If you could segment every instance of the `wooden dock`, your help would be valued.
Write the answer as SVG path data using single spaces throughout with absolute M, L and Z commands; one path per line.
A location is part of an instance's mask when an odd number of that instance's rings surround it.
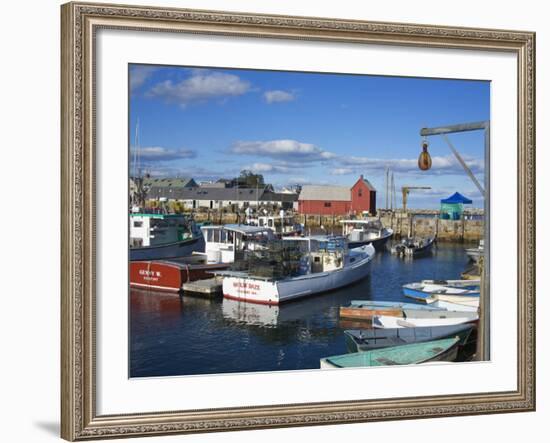
M 218 277 L 214 277 L 214 278 L 202 280 L 198 280 L 190 282 L 183 284 L 182 288 L 185 294 L 195 295 L 199 295 L 205 297 L 211 298 L 216 297 L 222 294 L 222 278 Z

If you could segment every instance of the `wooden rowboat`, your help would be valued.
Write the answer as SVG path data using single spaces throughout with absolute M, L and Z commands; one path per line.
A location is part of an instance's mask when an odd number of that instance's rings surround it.
M 411 310 L 442 310 L 428 305 L 408 303 L 384 301 L 356 300 L 352 300 L 348 306 L 341 306 L 339 312 L 341 318 L 364 320 L 371 320 L 373 315 L 385 315 L 402 317 L 404 315 L 403 311 L 406 309 Z
M 403 312 L 403 316 L 406 320 L 419 319 L 442 319 L 465 318 L 470 318 L 473 320 L 478 320 L 478 315 L 477 311 L 459 311 L 457 310 L 449 311 L 445 309 L 423 310 L 414 310 L 405 309 Z
M 420 301 L 427 301 L 428 298 L 438 295 L 456 295 L 472 297 L 479 297 L 480 291 L 479 286 L 474 289 L 471 289 L 467 287 L 447 286 L 438 284 L 426 284 L 422 282 L 416 282 L 403 285 L 403 294 L 407 297 Z
M 374 316 L 372 322 L 373 328 L 411 328 L 422 327 L 445 326 L 463 324 L 477 321 L 478 317 L 477 314 L 472 315 L 474 313 L 468 313 L 469 315 L 464 317 L 448 318 L 410 318 L 404 319 L 396 317 L 386 316 Z
M 464 324 L 462 325 L 409 328 L 379 329 L 363 329 L 345 330 L 344 335 L 348 352 L 352 353 L 357 352 L 364 352 L 384 348 L 431 341 L 459 336 L 460 340 L 460 345 L 463 346 L 468 342 L 474 326 L 470 324 Z
M 460 339 L 456 337 L 445 339 L 380 349 L 364 352 L 360 352 L 324 358 L 320 360 L 320 369 L 339 368 L 369 367 L 376 366 L 420 364 L 437 361 L 452 361 L 456 360 Z
M 450 302 L 450 303 L 478 308 L 479 306 L 479 296 L 454 295 L 440 294 L 436 294 L 426 299 L 427 303 L 431 304 L 435 302 Z
M 478 312 L 479 304 L 477 299 L 477 303 L 472 303 L 471 305 L 463 303 L 455 303 L 447 301 L 440 300 L 436 300 L 427 305 L 439 309 L 445 309 L 449 311 L 475 312 Z

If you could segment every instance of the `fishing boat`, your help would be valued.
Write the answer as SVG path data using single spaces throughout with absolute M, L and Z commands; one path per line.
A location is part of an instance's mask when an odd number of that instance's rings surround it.
M 384 227 L 379 219 L 370 219 L 347 220 L 341 220 L 343 230 L 342 234 L 347 238 L 349 244 L 349 248 L 354 248 L 368 244 L 372 244 L 377 251 L 381 251 L 385 250 L 387 241 L 393 236 L 393 229 Z
M 413 309 L 424 310 L 440 310 L 430 305 L 408 303 L 385 301 L 356 300 L 352 300 L 348 306 L 341 306 L 339 311 L 340 318 L 370 320 L 373 315 L 390 315 L 402 317 L 404 309 L 415 310 Z
M 409 237 L 404 239 L 399 243 L 395 244 L 391 249 L 391 253 L 398 256 L 406 258 L 417 258 L 421 257 L 426 256 L 431 253 L 433 245 L 435 241 L 435 237 L 434 236 L 430 237 L 424 238 L 419 238 Z
M 282 209 L 279 216 L 271 215 L 247 216 L 246 221 L 247 225 L 260 227 L 261 228 L 269 228 L 277 237 L 288 236 L 299 236 L 303 235 L 304 229 L 303 225 L 295 222 L 294 216 L 286 214 Z
M 137 212 L 130 214 L 130 260 L 135 261 L 139 260 L 143 261 L 169 259 L 187 256 L 200 251 L 204 248 L 204 240 L 201 231 L 191 217 L 181 214 L 162 214 Z
M 426 302 L 428 298 L 437 295 L 446 295 L 475 297 L 479 297 L 480 291 L 478 285 L 476 288 L 472 289 L 468 287 L 461 287 L 451 286 L 427 282 L 428 283 L 420 282 L 414 282 L 402 286 L 403 294 L 407 297 L 417 300 Z M 446 301 L 452 301 L 451 299 Z
M 277 243 L 279 251 L 270 251 L 269 247 L 262 252 L 249 254 L 248 267 L 243 270 L 220 271 L 215 274 L 223 276 L 223 295 L 227 298 L 249 302 L 273 305 L 329 291 L 352 284 L 368 276 L 371 262 L 375 254 L 375 249 L 371 244 L 349 250 L 344 237 L 326 236 L 314 236 L 312 237 L 285 237 Z M 238 265 L 242 267 L 248 260 L 244 260 Z
M 463 324 L 459 325 L 409 328 L 379 329 L 362 329 L 348 330 L 344 331 L 346 346 L 349 353 L 370 351 L 376 349 L 391 347 L 455 337 L 459 337 L 461 346 L 464 346 L 469 340 L 473 327 L 471 324 Z
M 337 368 L 349 368 L 394 365 L 402 365 L 419 364 L 437 361 L 453 362 L 457 357 L 460 338 L 456 337 L 444 339 L 373 350 L 365 352 L 360 352 L 324 358 L 320 360 L 320 365 L 321 369 Z
M 408 318 L 406 319 L 389 316 L 374 316 L 372 320 L 372 324 L 374 328 L 390 329 L 395 328 L 413 328 L 422 327 L 445 326 L 456 325 L 478 321 L 478 315 L 475 313 L 467 313 L 464 317 L 446 318 Z
M 472 248 L 466 248 L 465 251 L 471 262 L 475 263 L 475 264 L 479 263 L 480 258 L 484 255 L 484 241 L 482 238 L 479 242 L 479 243 L 478 247 Z
M 206 263 L 206 257 L 202 254 L 194 254 L 190 256 L 177 259 L 167 260 L 143 261 L 132 261 L 130 264 L 130 286 L 132 287 L 176 293 L 181 291 L 184 283 L 213 277 L 211 272 L 226 269 L 230 265 L 225 263 L 215 264 L 210 264 Z
M 234 263 L 235 261 L 243 258 L 245 251 L 251 251 L 265 249 L 268 242 L 274 238 L 273 230 L 266 226 L 260 227 L 238 224 L 228 224 L 224 225 L 205 225 L 200 227 L 204 235 L 205 247 L 205 252 L 208 264 L 227 263 Z

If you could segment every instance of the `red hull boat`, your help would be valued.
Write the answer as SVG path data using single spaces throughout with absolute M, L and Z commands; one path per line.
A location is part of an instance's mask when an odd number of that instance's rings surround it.
M 226 263 L 214 264 L 206 264 L 202 258 L 190 257 L 180 259 L 168 260 L 142 261 L 134 261 L 130 262 L 130 286 L 137 288 L 145 288 L 160 291 L 177 292 L 181 291 L 184 283 L 214 277 L 210 272 L 227 269 L 230 265 Z

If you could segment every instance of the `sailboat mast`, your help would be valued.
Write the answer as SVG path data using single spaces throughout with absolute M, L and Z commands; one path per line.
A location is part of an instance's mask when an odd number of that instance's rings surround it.
M 140 165 L 140 151 L 139 128 L 139 119 L 138 117 L 136 124 L 135 130 L 134 149 L 134 176 L 135 178 L 139 178 L 141 174 Z

